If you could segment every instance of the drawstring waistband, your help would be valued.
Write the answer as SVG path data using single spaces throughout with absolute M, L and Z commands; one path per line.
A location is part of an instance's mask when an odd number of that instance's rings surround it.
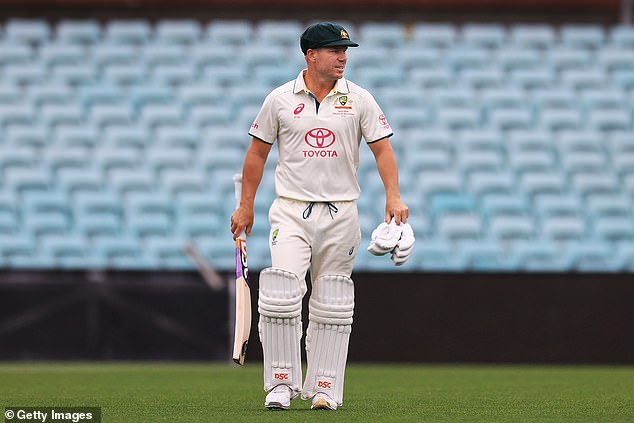
M 303 213 L 303 218 L 307 220 L 310 216 L 315 202 L 310 202 L 306 208 Z M 332 219 L 334 219 L 333 212 L 336 214 L 338 211 L 338 209 L 333 203 L 329 202 L 324 202 L 327 206 L 329 210 L 329 213 Z

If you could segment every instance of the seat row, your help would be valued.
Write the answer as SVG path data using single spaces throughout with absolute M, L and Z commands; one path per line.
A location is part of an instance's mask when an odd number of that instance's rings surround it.
M 259 40 L 265 43 L 297 46 L 298 37 L 308 24 L 297 20 L 263 20 L 255 23 L 245 20 L 215 20 L 207 23 L 194 20 L 161 20 L 154 24 L 146 20 L 111 20 L 102 24 L 95 20 L 63 20 L 55 24 L 42 20 L 11 19 L 5 23 L 1 33 L 7 39 L 40 44 L 51 39 L 82 43 L 94 43 L 104 40 L 115 42 L 146 43 L 153 39 L 173 43 L 194 43 L 203 40 L 234 45 L 243 45 Z M 425 45 L 450 46 L 459 41 L 487 47 L 496 47 L 509 42 L 524 46 L 546 47 L 558 42 L 567 45 L 595 48 L 607 42 L 629 47 L 634 46 L 634 33 L 629 26 L 616 26 L 607 28 L 596 24 L 564 24 L 559 28 L 544 24 L 516 24 L 512 25 L 468 23 L 461 25 L 420 22 L 409 24 L 382 22 L 365 22 L 357 25 L 343 21 L 343 25 L 348 29 L 353 39 L 372 45 L 397 45 L 409 40 Z

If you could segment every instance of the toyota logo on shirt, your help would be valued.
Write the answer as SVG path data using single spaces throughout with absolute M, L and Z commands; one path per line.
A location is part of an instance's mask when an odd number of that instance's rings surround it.
M 305 138 L 305 142 L 312 147 L 321 149 L 329 147 L 335 143 L 336 137 L 334 133 L 330 130 L 326 128 L 313 128 L 306 133 Z

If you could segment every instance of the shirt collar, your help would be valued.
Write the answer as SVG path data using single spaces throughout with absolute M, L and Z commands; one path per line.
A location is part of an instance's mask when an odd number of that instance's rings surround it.
M 303 69 L 299 74 L 295 81 L 293 92 L 296 94 L 303 91 L 308 94 L 309 90 L 307 89 L 303 75 L 307 69 Z M 349 92 L 348 84 L 346 79 L 342 77 L 342 78 L 337 81 L 330 94 L 336 94 L 341 93 L 348 94 Z

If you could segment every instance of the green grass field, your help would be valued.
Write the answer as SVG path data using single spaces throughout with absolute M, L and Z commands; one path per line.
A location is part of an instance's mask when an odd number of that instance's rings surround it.
M 361 422 L 634 422 L 634 367 L 464 366 L 350 365 L 347 372 L 345 404 L 335 412 L 310 410 L 309 403 L 298 399 L 294 400 L 290 411 L 268 411 L 263 408 L 263 399 L 261 367 L 253 364 L 240 368 L 232 365 L 204 364 L 129 363 L 120 364 L 78 363 L 59 364 L 37 363 L 0 363 L 0 407 L 13 406 L 101 406 L 103 422 L 286 422 L 309 421 Z

